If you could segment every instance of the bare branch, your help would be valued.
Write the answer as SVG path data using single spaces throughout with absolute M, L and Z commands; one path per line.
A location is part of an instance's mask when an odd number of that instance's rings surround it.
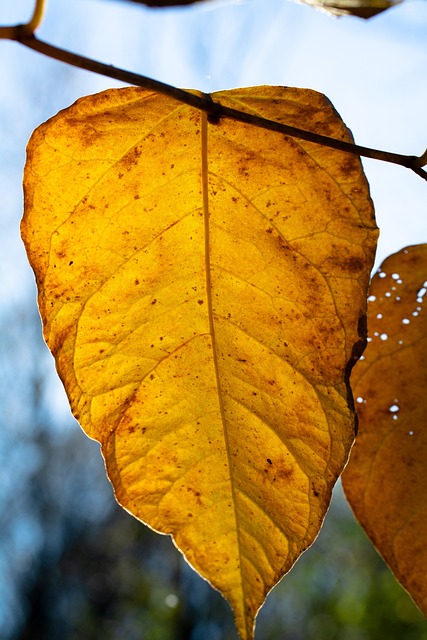
M 427 181 L 427 172 L 422 168 L 427 162 L 427 151 L 420 156 L 409 156 L 365 147 L 304 130 L 270 120 L 248 113 L 226 107 L 212 100 L 209 95 L 198 95 L 141 75 L 104 64 L 57 47 L 38 39 L 34 34 L 28 32 L 28 25 L 19 25 L 12 28 L 5 28 L 12 32 L 7 37 L 49 57 L 76 67 L 100 74 L 117 80 L 161 93 L 207 113 L 213 122 L 217 122 L 224 117 L 274 131 L 292 137 L 308 141 L 355 155 L 383 161 L 403 166 L 410 169 L 422 178 Z

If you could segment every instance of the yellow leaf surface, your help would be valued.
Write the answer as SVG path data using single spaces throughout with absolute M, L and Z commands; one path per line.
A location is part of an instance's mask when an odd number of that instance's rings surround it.
M 363 360 L 359 361 L 352 374 L 352 382 L 359 420 L 359 433 L 352 451 L 350 461 L 343 475 L 343 485 L 350 504 L 357 518 L 398 579 L 408 591 L 423 612 L 427 615 L 427 503 L 426 499 L 427 477 L 427 432 L 425 426 L 427 406 L 427 317 L 424 304 L 427 282 L 427 244 L 408 247 L 386 259 L 372 280 L 368 310 L 369 343 Z
M 45 338 L 53 353 L 75 415 L 88 435 L 99 440 L 117 499 L 132 514 L 160 532 L 171 534 L 190 564 L 231 602 L 241 638 L 253 638 L 253 619 L 269 591 L 315 539 L 329 503 L 332 488 L 344 465 L 354 436 L 354 415 L 347 380 L 350 367 L 363 344 L 367 288 L 377 234 L 368 189 L 358 158 L 226 119 L 211 125 L 203 113 L 165 97 L 134 87 L 86 97 L 38 128 L 29 143 L 25 180 L 26 210 L 21 231 L 37 278 Z M 336 137 L 348 139 L 350 135 L 327 99 L 317 92 L 277 87 L 259 87 L 217 93 L 213 98 L 229 106 Z

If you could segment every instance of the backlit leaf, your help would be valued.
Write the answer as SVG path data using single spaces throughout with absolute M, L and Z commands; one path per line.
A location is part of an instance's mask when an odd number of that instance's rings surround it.
M 301 0 L 314 7 L 339 16 L 346 15 L 351 15 L 367 19 L 372 17 L 401 2 L 403 0 Z M 135 3 L 147 5 L 151 7 L 167 7 L 181 5 L 189 5 L 202 0 L 126 0 Z M 203 0 L 207 2 L 210 0 Z
M 427 408 L 427 317 L 425 307 L 425 298 L 427 283 L 427 244 L 407 248 L 387 258 L 373 279 L 368 314 L 369 333 L 371 337 L 363 360 L 359 361 L 353 372 L 352 381 L 359 419 L 359 433 L 343 478 L 344 489 L 357 518 L 398 579 L 409 592 L 422 611 L 427 615 L 427 433 L 425 419 Z
M 358 158 L 225 119 L 211 125 L 203 113 L 164 97 L 134 87 L 86 97 L 39 128 L 29 143 L 25 181 L 26 211 L 21 231 L 39 285 L 39 301 L 46 340 L 54 355 L 73 410 L 88 435 L 99 440 L 117 500 L 134 515 L 158 531 L 170 534 L 191 565 L 221 591 L 232 605 L 241 638 L 252 638 L 254 618 L 266 595 L 316 537 L 330 500 L 331 490 L 346 461 L 354 432 L 354 415 L 347 380 L 351 366 L 363 345 L 367 285 L 377 234 L 368 190 Z M 350 135 L 327 99 L 314 91 L 269 87 L 214 93 L 215 101 L 342 139 Z
M 200 0 L 129 0 L 135 3 L 143 4 L 152 7 L 168 7 L 182 5 L 187 5 L 202 1 Z M 207 0 L 203 0 L 206 2 Z
M 349 15 L 355 16 L 361 18 L 368 19 L 400 3 L 403 0 L 301 0 L 304 2 L 316 8 L 320 9 L 338 16 Z

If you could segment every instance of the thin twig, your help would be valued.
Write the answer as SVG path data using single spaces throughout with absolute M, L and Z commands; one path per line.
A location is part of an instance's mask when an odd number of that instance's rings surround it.
M 36 0 L 34 9 L 33 14 L 30 20 L 24 27 L 29 35 L 33 34 L 40 25 L 43 18 L 46 6 L 45 0 Z
M 23 24 L 16 26 L 0 26 L 0 39 L 8 39 L 15 40 L 15 33 L 17 29 L 26 32 L 28 36 L 33 35 L 36 30 L 40 25 L 43 18 L 46 7 L 46 0 L 36 0 L 32 16 L 28 23 Z
M 427 164 L 427 151 L 420 156 L 408 156 L 361 146 L 266 119 L 256 115 L 226 107 L 217 102 L 213 101 L 209 95 L 198 95 L 141 75 L 104 64 L 54 46 L 39 39 L 32 33 L 28 33 L 28 25 L 19 25 L 13 28 L 13 33 L 9 38 L 53 59 L 130 84 L 158 92 L 207 113 L 212 121 L 217 121 L 224 117 L 262 128 L 269 129 L 288 136 L 301 139 L 356 155 L 400 165 L 410 169 L 427 181 L 427 171 L 421 168 Z

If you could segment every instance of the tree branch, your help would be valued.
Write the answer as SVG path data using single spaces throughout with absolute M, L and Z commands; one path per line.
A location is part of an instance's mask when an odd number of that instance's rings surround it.
M 32 16 L 28 23 L 15 26 L 0 26 L 0 39 L 9 39 L 14 40 L 16 39 L 15 34 L 18 29 L 23 32 L 27 33 L 28 36 L 32 36 L 40 24 L 43 18 L 46 6 L 46 0 L 36 0 Z
M 217 122 L 224 117 L 274 131 L 289 136 L 332 148 L 355 155 L 383 161 L 403 166 L 410 169 L 422 178 L 427 181 L 427 171 L 422 168 L 427 162 L 427 150 L 420 156 L 409 156 L 365 147 L 286 125 L 251 114 L 230 108 L 213 101 L 209 95 L 200 96 L 195 94 L 138 74 L 107 65 L 57 47 L 38 39 L 33 33 L 29 33 L 28 25 L 18 25 L 14 27 L 2 27 L 8 30 L 2 36 L 18 42 L 29 48 L 56 60 L 130 84 L 158 92 L 207 113 L 213 122 Z

